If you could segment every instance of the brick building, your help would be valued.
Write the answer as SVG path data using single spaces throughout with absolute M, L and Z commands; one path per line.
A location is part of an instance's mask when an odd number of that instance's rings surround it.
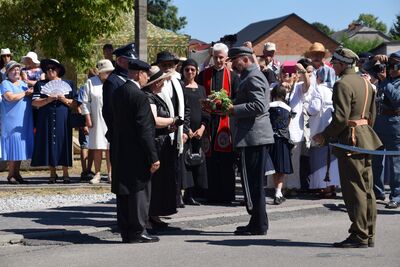
M 236 34 L 238 40 L 232 45 L 236 46 L 241 45 L 246 41 L 251 41 L 256 55 L 262 55 L 263 47 L 266 42 L 272 42 L 277 45 L 276 58 L 281 61 L 288 60 L 296 60 L 301 57 L 308 48 L 315 42 L 321 42 L 331 53 L 335 50 L 339 44 L 338 42 L 328 36 L 312 25 L 293 13 L 286 16 L 273 19 L 256 22 L 245 27 Z

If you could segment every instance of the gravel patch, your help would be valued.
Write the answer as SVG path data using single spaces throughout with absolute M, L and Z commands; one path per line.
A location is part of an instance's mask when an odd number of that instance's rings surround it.
M 4 198 L 0 198 L 0 213 L 5 213 L 19 211 L 29 211 L 41 209 L 56 208 L 61 207 L 83 205 L 97 203 L 106 203 L 115 200 L 115 195 L 111 193 L 106 193 L 104 194 L 85 194 L 55 195 L 46 195 L 44 196 L 40 195 L 18 196 L 11 196 Z

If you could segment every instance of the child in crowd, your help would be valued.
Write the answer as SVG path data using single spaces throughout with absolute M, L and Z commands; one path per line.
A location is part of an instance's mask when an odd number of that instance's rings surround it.
M 286 200 L 283 195 L 282 192 L 283 181 L 285 174 L 289 174 L 293 172 L 293 168 L 291 158 L 291 150 L 293 146 L 290 140 L 288 125 L 289 125 L 291 114 L 291 108 L 286 104 L 285 99 L 287 91 L 285 87 L 278 85 L 271 91 L 271 98 L 273 102 L 270 103 L 270 119 L 274 134 L 274 143 L 270 153 L 271 158 L 273 162 L 275 170 L 275 174 L 273 174 L 273 178 L 275 187 L 275 191 L 274 204 L 279 205 L 283 203 Z

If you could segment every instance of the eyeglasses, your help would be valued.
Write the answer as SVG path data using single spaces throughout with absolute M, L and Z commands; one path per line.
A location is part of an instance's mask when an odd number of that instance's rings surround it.
M 196 72 L 196 69 L 194 68 L 185 68 L 184 71 L 187 72 Z
M 11 57 L 11 55 L 9 54 L 6 54 L 1 56 L 5 57 Z

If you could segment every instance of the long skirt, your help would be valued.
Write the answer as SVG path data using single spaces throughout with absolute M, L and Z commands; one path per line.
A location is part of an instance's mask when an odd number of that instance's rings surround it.
M 159 151 L 160 167 L 158 171 L 154 173 L 151 179 L 151 196 L 149 214 L 151 216 L 166 216 L 174 214 L 177 212 L 176 205 L 176 186 L 177 164 L 177 151 L 173 146 L 169 137 L 167 137 L 159 147 Z
M 326 176 L 327 168 L 328 146 L 322 147 L 311 147 L 309 151 L 310 155 L 310 173 L 311 171 L 310 178 L 310 189 L 320 189 L 325 188 L 328 186 L 340 186 L 340 179 L 338 167 L 338 162 L 335 156 L 331 152 L 330 157 L 330 165 L 329 174 L 330 182 L 325 182 L 324 180 Z

